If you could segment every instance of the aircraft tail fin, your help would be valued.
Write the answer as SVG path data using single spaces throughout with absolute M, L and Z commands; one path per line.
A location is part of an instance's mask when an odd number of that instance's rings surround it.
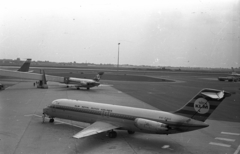
M 237 74 L 234 69 L 235 68 L 231 67 L 232 71 L 231 75 L 237 75 Z
M 180 115 L 193 119 L 204 122 L 213 112 L 220 104 L 225 98 L 231 96 L 231 94 L 227 92 L 219 90 L 213 89 L 209 89 L 207 88 L 202 90 L 195 96 L 186 104 L 183 107 L 173 113 Z
M 27 59 L 24 63 L 17 71 L 24 72 L 28 72 L 29 70 L 30 65 L 31 61 L 31 59 Z
M 98 81 L 100 81 L 101 77 L 104 73 L 105 72 L 99 72 L 93 80 Z

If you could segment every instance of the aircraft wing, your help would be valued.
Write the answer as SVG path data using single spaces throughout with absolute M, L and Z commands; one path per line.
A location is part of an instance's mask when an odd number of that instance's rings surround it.
M 73 136 L 75 138 L 79 138 L 77 139 L 89 136 L 103 132 L 107 132 L 106 131 L 118 128 L 120 127 L 116 126 L 115 126 L 109 123 L 104 122 L 100 121 L 98 121 L 94 123 L 85 128 L 81 131 Z

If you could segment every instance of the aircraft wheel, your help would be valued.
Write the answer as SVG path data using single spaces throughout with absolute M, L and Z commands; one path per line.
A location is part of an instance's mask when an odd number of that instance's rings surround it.
M 55 122 L 54 121 L 54 119 L 52 118 L 48 121 L 51 123 Z
M 68 84 L 67 87 L 68 88 L 69 88 Z
M 136 132 L 128 130 L 128 134 L 134 134 Z
M 87 87 L 87 91 L 88 90 L 91 88 Z
M 117 137 L 117 133 L 114 131 L 110 131 L 108 134 L 109 138 L 116 138 Z
M 81 88 L 77 87 L 77 91 L 78 90 Z

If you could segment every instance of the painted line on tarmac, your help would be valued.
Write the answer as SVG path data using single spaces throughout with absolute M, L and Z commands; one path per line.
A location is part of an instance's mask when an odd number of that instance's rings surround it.
M 237 149 L 234 153 L 234 154 L 238 154 L 240 150 L 240 144 Z
M 101 84 L 98 86 L 112 86 L 114 85 L 105 84 Z
M 231 145 L 219 143 L 214 142 L 210 142 L 209 144 L 214 145 L 226 147 L 231 147 Z
M 218 81 L 218 79 L 216 78 L 198 78 L 200 79 L 209 80 Z
M 230 135 L 234 135 L 239 136 L 240 134 L 238 133 L 225 132 L 221 132 L 221 134 Z
M 217 137 L 214 139 L 226 141 L 233 142 L 236 140 L 234 139 L 222 138 Z

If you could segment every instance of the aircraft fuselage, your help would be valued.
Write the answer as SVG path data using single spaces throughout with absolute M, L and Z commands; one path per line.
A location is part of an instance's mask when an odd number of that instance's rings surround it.
M 93 123 L 97 121 L 102 121 L 110 123 L 116 126 L 121 126 L 120 129 L 141 132 L 157 134 L 171 134 L 185 132 L 203 128 L 208 126 L 208 125 L 200 121 L 195 120 L 182 116 L 167 112 L 162 111 L 145 109 L 114 105 L 98 103 L 89 102 L 63 99 L 59 99 L 54 101 L 51 105 L 43 110 L 43 113 L 47 115 L 51 118 L 56 118 L 54 117 L 65 119 L 84 122 L 89 123 Z

